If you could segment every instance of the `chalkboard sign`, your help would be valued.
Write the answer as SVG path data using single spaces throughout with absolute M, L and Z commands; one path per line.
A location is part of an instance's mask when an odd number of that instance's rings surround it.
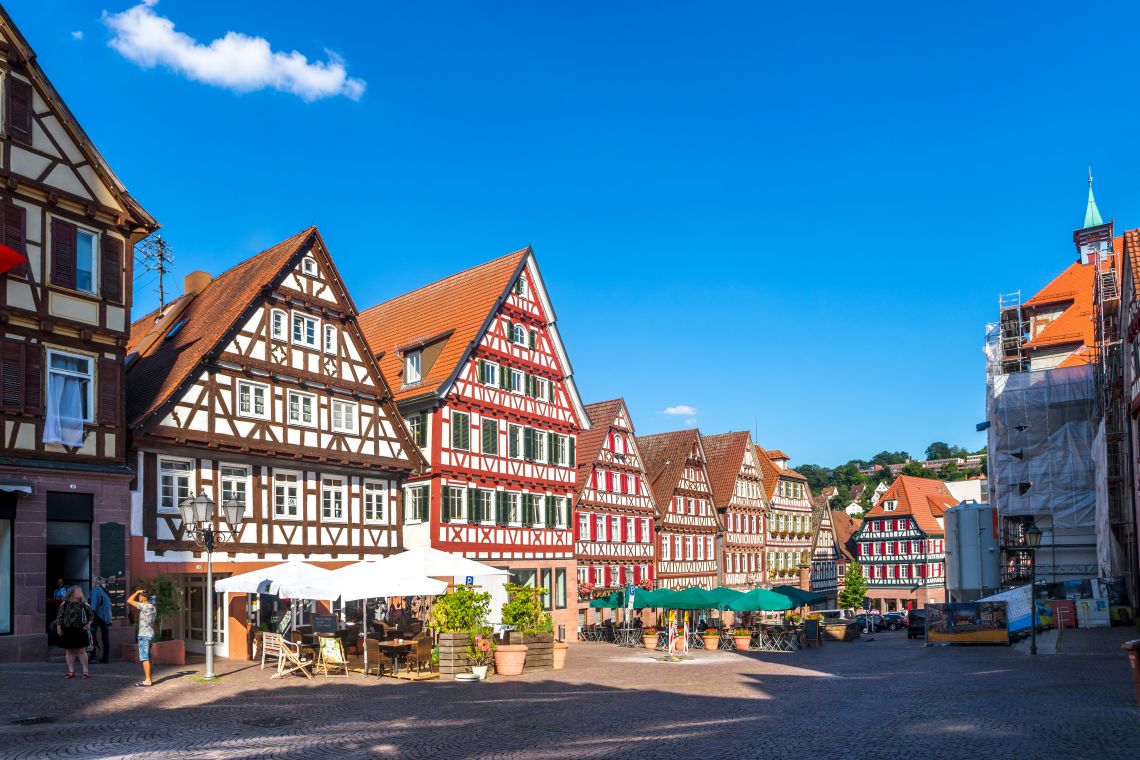
M 120 576 L 106 579 L 104 587 L 110 598 L 113 618 L 127 618 L 126 600 L 127 598 L 126 589 L 126 581 L 124 577 Z
M 293 614 L 292 609 L 288 609 L 282 616 L 278 624 L 278 634 L 284 636 L 290 629 Z
M 313 629 L 314 633 L 335 633 L 338 627 L 336 615 L 313 615 Z

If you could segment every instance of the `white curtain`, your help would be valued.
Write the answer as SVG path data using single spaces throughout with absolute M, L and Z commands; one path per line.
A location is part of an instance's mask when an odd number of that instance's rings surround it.
M 81 446 L 84 441 L 84 381 L 79 378 L 49 373 L 48 382 L 48 399 L 43 442 L 75 446 Z

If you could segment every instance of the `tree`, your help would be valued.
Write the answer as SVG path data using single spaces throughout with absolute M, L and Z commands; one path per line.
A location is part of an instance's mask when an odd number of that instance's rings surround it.
M 860 565 L 853 561 L 848 564 L 845 576 L 845 587 L 838 596 L 838 604 L 841 609 L 861 609 L 868 585 Z
M 832 484 L 831 471 L 827 468 L 813 464 L 804 464 L 795 469 L 806 478 L 813 493 L 817 494 L 821 492 L 824 487 Z
M 911 460 L 910 456 L 907 452 L 903 451 L 892 452 L 884 450 L 873 456 L 871 460 L 871 464 L 877 464 L 885 466 L 891 464 L 900 464 L 905 463 Z
M 950 458 L 952 455 L 951 447 L 946 442 L 937 441 L 932 443 L 926 448 L 925 452 L 927 460 L 944 459 Z
M 955 462 L 951 461 L 942 467 L 939 471 L 940 478 L 945 481 L 956 481 L 965 479 L 966 475 L 958 466 Z
M 910 476 L 934 479 L 938 479 L 938 474 L 933 470 L 927 469 L 917 462 L 910 462 L 902 468 L 901 474 Z

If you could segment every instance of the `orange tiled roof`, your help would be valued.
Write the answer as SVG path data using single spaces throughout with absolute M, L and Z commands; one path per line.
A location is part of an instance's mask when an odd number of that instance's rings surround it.
M 853 540 L 854 533 L 858 531 L 862 524 L 862 520 L 851 516 L 842 511 L 833 510 L 831 514 L 832 523 L 834 527 L 838 543 L 843 554 L 851 561 L 855 561 L 856 555 L 855 544 Z
M 181 321 L 185 324 L 173 335 L 155 340 L 127 367 L 127 423 L 135 428 L 161 407 L 176 390 L 182 386 L 209 351 L 214 348 L 252 302 L 262 288 L 274 281 L 293 257 L 312 243 L 319 235 L 315 227 L 310 227 L 241 263 L 215 278 L 196 296 L 183 295 L 167 306 L 164 318 L 156 322 L 157 310 L 132 324 L 128 352 L 135 350 L 157 331 L 168 331 Z
M 782 451 L 783 450 L 768 450 L 768 457 L 774 460 L 779 459 L 789 460 L 792 458 Z
M 649 482 L 660 510 L 666 510 L 671 502 L 677 485 L 683 472 L 684 466 L 692 447 L 700 443 L 699 432 L 695 427 L 682 430 L 652 435 L 637 437 L 636 441 Z
M 938 524 L 936 518 L 943 516 L 945 509 L 959 504 L 941 480 L 931 479 L 905 475 L 900 475 L 884 494 L 877 504 L 867 513 L 866 518 L 887 518 L 907 515 L 913 516 L 920 529 L 929 534 L 944 535 L 944 528 Z M 897 500 L 897 508 L 891 512 L 884 512 L 884 503 L 890 500 Z
M 1064 311 L 1034 337 L 1024 344 L 1028 350 L 1066 345 L 1089 346 L 1095 342 L 1094 309 L 1095 265 L 1074 262 L 1024 305 L 1031 313 L 1035 307 L 1067 304 Z M 1066 365 L 1088 363 L 1078 358 L 1072 362 L 1066 361 Z
M 1083 264 L 1078 261 L 1072 263 L 1022 306 L 1023 308 L 1056 304 L 1080 300 L 1084 302 L 1091 303 L 1094 278 L 1094 267 L 1089 264 Z
M 394 397 L 399 400 L 436 393 L 451 377 L 490 319 L 494 310 L 506 296 L 531 249 L 525 248 L 456 274 L 367 309 L 360 314 L 360 327 L 372 350 L 381 355 L 378 360 L 382 371 L 393 387 Z M 446 334 L 446 343 L 438 357 L 419 383 L 404 386 L 402 359 L 396 350 L 422 340 Z
M 735 488 L 736 479 L 742 467 L 744 454 L 751 441 L 750 435 L 746 430 L 702 437 L 714 503 L 718 508 L 727 505 L 731 499 Z
M 616 399 L 585 405 L 585 410 L 590 422 L 590 427 L 580 432 L 577 438 L 576 456 L 577 462 L 577 489 L 580 493 L 587 482 L 610 430 L 619 410 L 624 403 L 624 398 Z M 632 433 L 632 420 L 630 423 Z

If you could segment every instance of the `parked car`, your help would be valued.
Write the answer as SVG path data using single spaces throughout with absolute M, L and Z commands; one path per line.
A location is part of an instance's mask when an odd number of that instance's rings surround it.
M 925 609 L 918 609 L 909 611 L 907 627 L 907 635 L 908 639 L 916 637 L 925 638 L 926 634 L 926 626 L 927 614 Z
M 896 612 L 885 613 L 883 617 L 887 622 L 887 629 L 893 631 L 905 628 L 907 625 L 906 615 L 904 613 Z
M 871 616 L 871 621 L 876 631 L 888 630 L 888 624 L 883 615 L 874 612 Z M 859 614 L 856 618 L 862 632 L 867 633 L 871 632 L 868 626 L 868 616 L 865 614 Z

